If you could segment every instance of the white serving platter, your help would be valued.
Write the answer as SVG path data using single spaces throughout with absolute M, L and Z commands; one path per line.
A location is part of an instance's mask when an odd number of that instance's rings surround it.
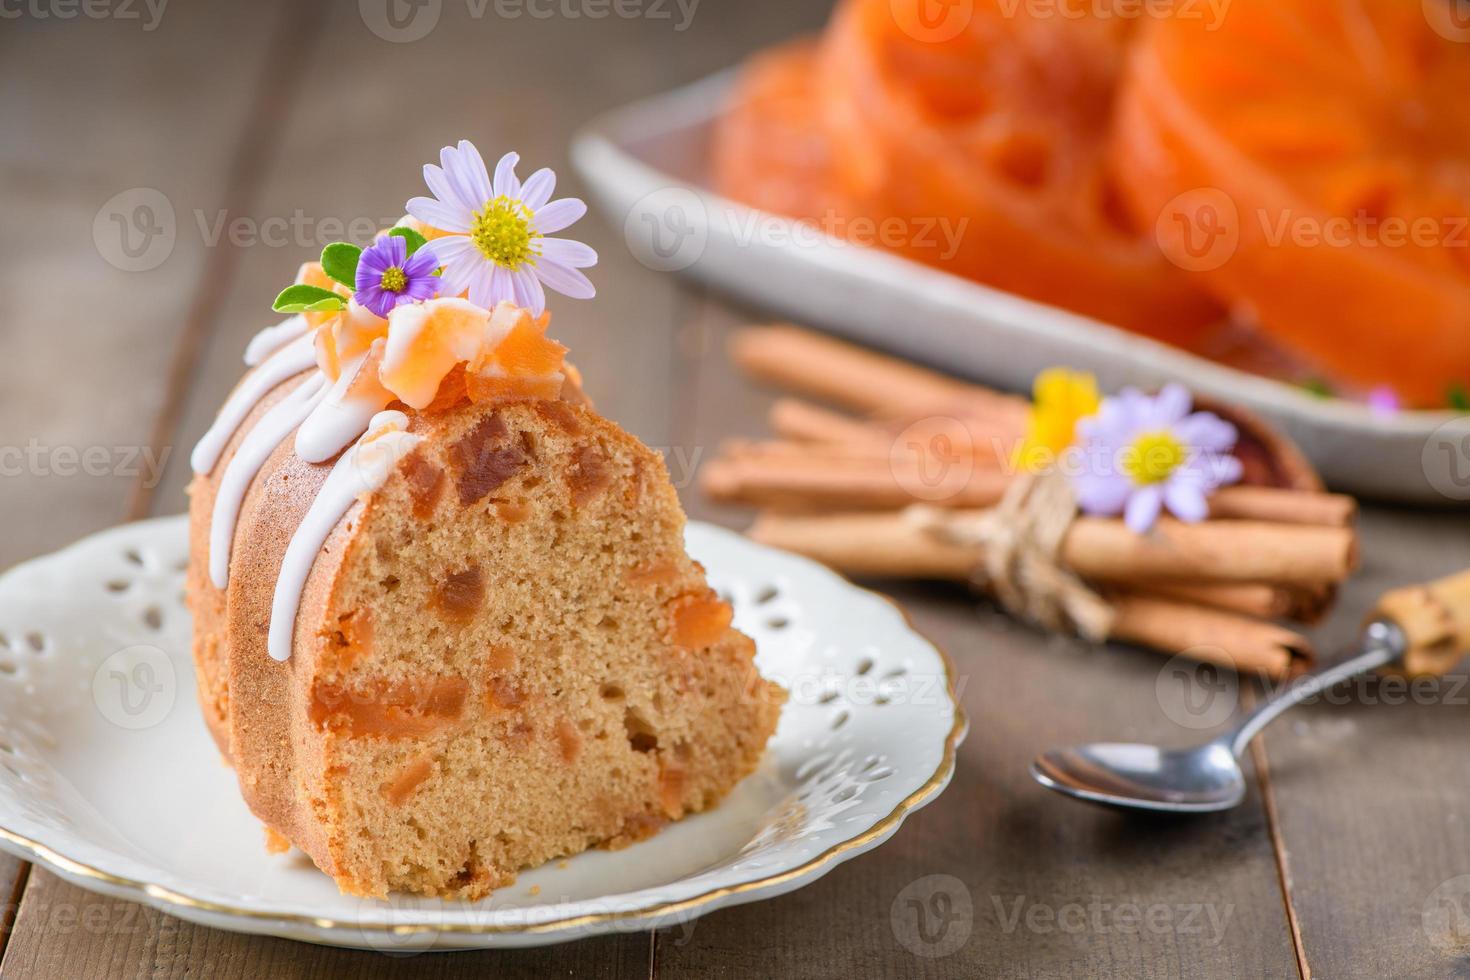
M 187 920 L 228 930 L 385 951 L 544 945 L 600 934 L 676 926 L 724 906 L 773 897 L 806 884 L 891 837 L 907 814 L 935 798 L 949 782 L 967 722 L 956 702 L 953 667 L 943 654 L 911 628 L 896 605 L 804 559 L 765 548 L 712 525 L 690 524 L 688 547 L 736 608 L 736 625 L 757 640 L 757 667 L 792 691 L 762 766 L 716 808 L 672 825 L 648 840 L 619 852 L 593 851 L 523 873 L 517 883 L 474 903 L 397 896 L 388 902 L 348 897 L 299 853 L 272 855 L 204 726 L 195 698 L 189 620 L 182 595 L 187 554 L 187 520 L 178 516 L 114 528 L 0 576 L 0 847 L 93 891 L 141 902 Z
M 1385 415 L 1353 402 L 1318 397 L 1298 387 L 1221 365 L 1077 314 L 1008 294 L 881 251 L 854 246 L 779 216 L 758 212 L 722 197 L 704 186 L 706 147 L 733 75 L 729 71 L 596 119 L 573 143 L 574 162 L 610 221 L 622 230 L 633 255 L 654 270 L 684 272 L 766 310 L 999 387 L 1025 392 L 1040 369 L 1059 364 L 1093 371 L 1106 391 L 1130 384 L 1153 388 L 1173 379 L 1201 393 L 1241 403 L 1273 420 L 1301 445 L 1331 487 L 1373 498 L 1442 505 L 1470 502 L 1470 417 L 1447 412 L 1414 411 Z

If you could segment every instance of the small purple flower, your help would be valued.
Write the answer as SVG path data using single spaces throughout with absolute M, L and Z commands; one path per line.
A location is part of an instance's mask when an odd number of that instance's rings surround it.
M 357 303 L 382 318 L 386 318 L 393 309 L 404 303 L 433 298 L 440 284 L 433 274 L 438 265 L 431 249 L 421 248 L 412 255 L 408 255 L 406 239 L 393 235 L 385 235 L 361 253 L 355 276 L 356 291 L 354 297 Z
M 1097 414 L 1078 423 L 1082 461 L 1081 471 L 1073 474 L 1072 483 L 1082 512 L 1098 516 L 1123 515 L 1129 528 L 1139 534 L 1150 530 L 1165 507 L 1183 522 L 1198 522 L 1208 515 L 1207 497 L 1221 486 L 1239 481 L 1243 470 L 1239 460 L 1230 454 L 1238 438 L 1235 427 L 1209 412 L 1191 412 L 1191 397 L 1183 387 L 1170 383 L 1152 398 L 1131 387 L 1104 401 Z

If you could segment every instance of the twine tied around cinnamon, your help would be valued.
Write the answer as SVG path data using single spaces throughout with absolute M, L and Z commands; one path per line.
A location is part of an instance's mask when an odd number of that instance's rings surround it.
M 1038 474 L 1022 474 L 1010 485 L 997 506 L 977 515 L 965 515 L 928 506 L 910 506 L 904 514 L 918 526 L 948 542 L 975 548 L 977 555 L 971 577 L 977 586 L 992 593 L 1005 609 L 1054 632 L 1073 630 L 1088 641 L 1101 642 L 1109 636 L 1116 615 L 1113 606 L 1059 561 L 1061 544 L 1077 513 L 1077 501 L 1066 476 L 1053 470 Z

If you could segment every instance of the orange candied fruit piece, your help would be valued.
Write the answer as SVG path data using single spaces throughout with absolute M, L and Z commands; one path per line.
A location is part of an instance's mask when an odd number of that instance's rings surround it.
M 718 641 L 730 627 L 733 620 L 733 611 L 729 604 L 722 601 L 711 591 L 701 595 L 686 595 L 673 600 L 668 604 L 671 615 L 671 640 L 677 646 L 693 650 L 704 649 Z
M 314 689 L 310 710 L 311 721 L 319 727 L 344 731 L 350 736 L 422 737 L 440 731 L 457 721 L 462 714 L 469 688 L 468 682 L 462 677 L 442 677 L 418 682 L 380 683 L 363 688 L 351 688 L 336 684 L 320 684 Z

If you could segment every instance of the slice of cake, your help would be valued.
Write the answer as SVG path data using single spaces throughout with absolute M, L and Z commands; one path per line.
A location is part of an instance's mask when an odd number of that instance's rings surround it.
M 395 890 L 473 898 L 513 881 L 517 870 L 594 846 L 615 847 L 647 837 L 667 822 L 712 806 L 758 764 L 786 694 L 755 671 L 753 641 L 731 627 L 731 612 L 683 549 L 684 517 L 660 456 L 593 410 L 546 329 L 542 283 L 577 297 L 592 294 L 580 270 L 596 258 L 579 243 L 545 237 L 583 214 L 581 201 L 553 200 L 550 170 L 518 182 L 513 153 L 490 176 L 472 145 L 460 142 L 424 173 L 435 198 L 415 198 L 408 219 L 364 250 L 333 244 L 278 298 L 276 309 L 295 315 L 251 342 L 246 374 L 193 454 L 189 588 L 200 699 L 206 721 L 273 844 L 298 846 L 348 893 L 376 896 Z

